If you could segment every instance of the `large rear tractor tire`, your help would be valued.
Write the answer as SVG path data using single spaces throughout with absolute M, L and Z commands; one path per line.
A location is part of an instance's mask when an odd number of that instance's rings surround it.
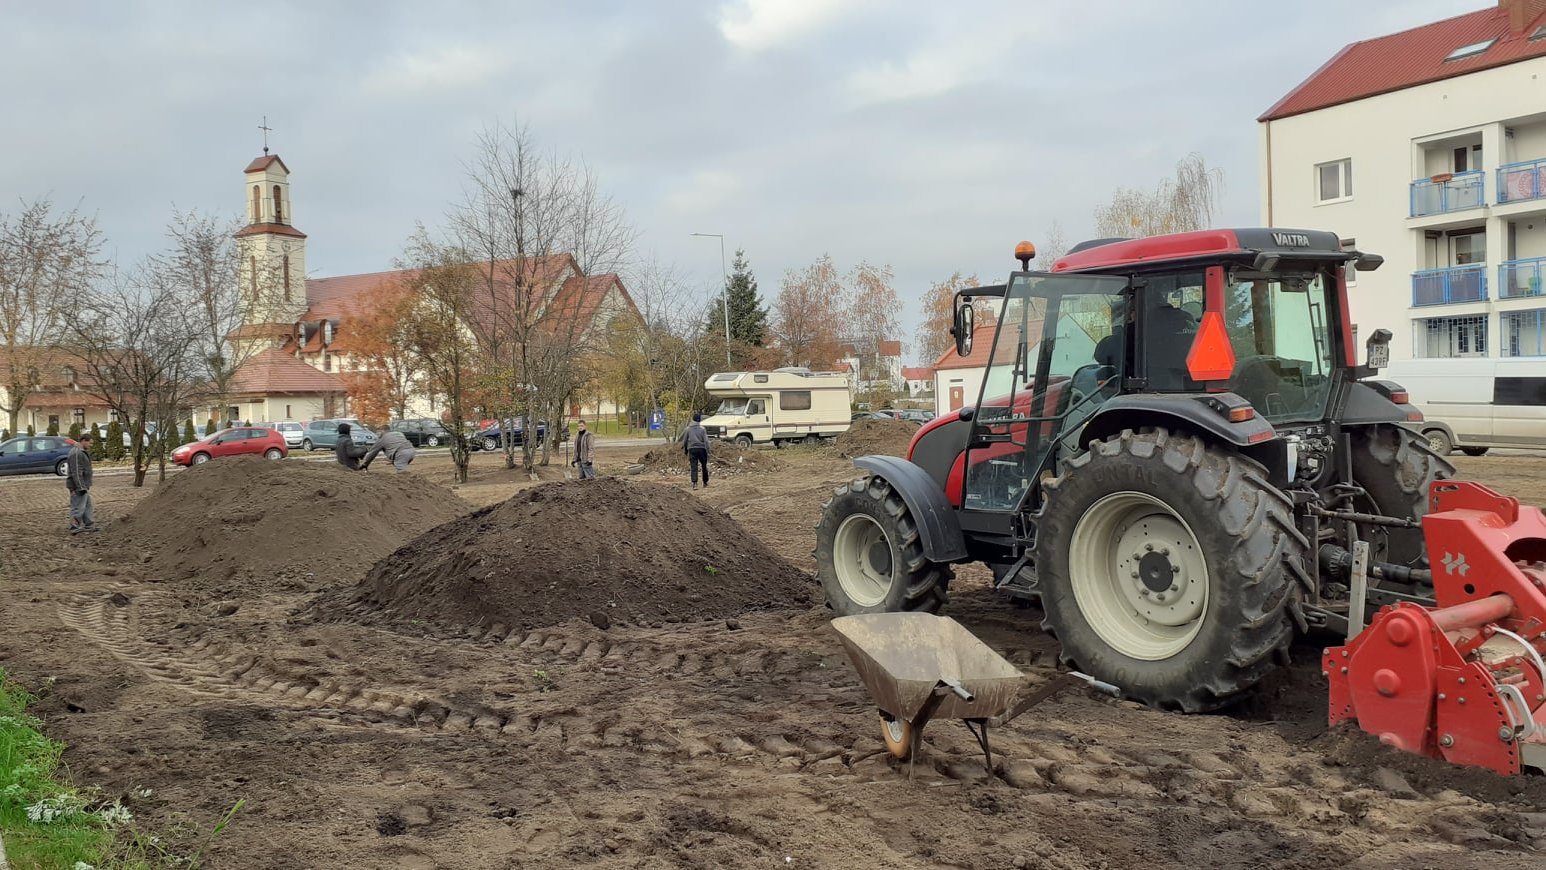
M 1388 516 L 1420 520 L 1427 512 L 1430 483 L 1453 476 L 1454 467 L 1446 458 L 1430 449 L 1431 439 L 1400 426 L 1385 424 L 1360 429 L 1351 433 L 1351 468 L 1354 481 L 1368 493 L 1370 503 L 1359 504 L 1359 508 Z M 1377 561 L 1416 566 L 1426 566 L 1426 553 L 1422 531 L 1376 526 L 1362 526 L 1359 533 L 1371 543 L 1371 557 Z
M 816 530 L 817 542 L 813 555 L 828 606 L 839 615 L 908 611 L 935 612 L 944 604 L 953 574 L 948 565 L 931 562 L 925 557 L 917 527 L 902 497 L 885 479 L 867 476 L 838 488 L 825 506 Z
M 1038 526 L 1038 575 L 1046 628 L 1059 638 L 1064 662 L 1121 688 L 1127 696 L 1155 707 L 1194 713 L 1229 705 L 1286 660 L 1293 629 L 1287 607 L 1295 590 L 1290 562 L 1304 563 L 1309 545 L 1293 523 L 1291 500 L 1268 482 L 1259 464 L 1191 436 L 1154 428 L 1138 433 L 1128 430 L 1069 460 L 1046 486 L 1045 503 Z

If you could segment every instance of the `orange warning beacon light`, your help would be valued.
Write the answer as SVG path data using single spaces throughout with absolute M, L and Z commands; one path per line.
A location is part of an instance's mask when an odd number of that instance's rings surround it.
M 1023 271 L 1029 271 L 1030 267 L 1030 260 L 1034 258 L 1036 254 L 1036 250 L 1033 243 L 1026 240 L 1022 240 L 1015 246 L 1015 257 L 1020 261 Z

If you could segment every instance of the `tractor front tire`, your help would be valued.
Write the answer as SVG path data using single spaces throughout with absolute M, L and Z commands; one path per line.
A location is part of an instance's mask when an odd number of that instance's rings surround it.
M 813 555 L 817 564 L 817 575 L 829 607 L 839 615 L 906 611 L 937 612 L 944 603 L 953 573 L 948 565 L 931 562 L 925 557 L 918 529 L 902 497 L 886 479 L 868 476 L 837 488 L 825 506 L 816 529 L 817 541 Z
M 1350 434 L 1352 479 L 1368 493 L 1370 503 L 1360 504 L 1359 509 L 1387 516 L 1419 520 L 1427 513 L 1430 483 L 1454 476 L 1454 467 L 1444 456 L 1431 449 L 1431 438 L 1394 424 L 1383 424 L 1355 430 Z M 1364 525 L 1359 532 L 1373 544 L 1371 555 L 1375 560 L 1414 566 L 1426 566 L 1426 549 L 1421 529 L 1399 529 Z
M 1128 697 L 1159 708 L 1192 712 L 1212 710 L 1233 702 L 1286 660 L 1293 629 L 1288 609 L 1294 589 L 1292 562 L 1303 566 L 1309 546 L 1294 524 L 1291 500 L 1269 483 L 1260 464 L 1191 436 L 1156 428 L 1122 432 L 1067 461 L 1047 487 L 1037 533 L 1038 575 L 1046 628 L 1059 639 L 1065 663 L 1121 688 Z

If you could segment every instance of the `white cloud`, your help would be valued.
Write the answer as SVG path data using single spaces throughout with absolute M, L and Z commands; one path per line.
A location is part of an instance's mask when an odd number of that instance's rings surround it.
M 862 4 L 851 0 L 732 0 L 720 8 L 718 25 L 721 33 L 732 45 L 751 51 L 760 51 L 817 31 L 852 14 Z
M 384 95 L 420 94 L 479 85 L 495 79 L 511 65 L 511 54 L 508 49 L 500 50 L 490 46 L 455 45 L 426 51 L 398 54 L 370 73 L 363 84 L 368 92 Z

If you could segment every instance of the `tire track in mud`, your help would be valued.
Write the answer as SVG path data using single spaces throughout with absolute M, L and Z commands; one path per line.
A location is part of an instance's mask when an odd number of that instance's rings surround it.
M 566 667 L 565 675 L 669 676 L 640 682 L 607 705 L 553 703 L 541 711 L 454 702 L 430 691 L 317 674 L 267 661 L 194 625 L 172 624 L 181 608 L 171 595 L 120 589 L 76 597 L 59 607 L 62 622 L 149 678 L 205 699 L 261 703 L 340 726 L 467 736 L 542 753 L 645 753 L 677 764 L 748 765 L 847 780 L 892 780 L 908 772 L 880 744 L 878 719 L 851 669 L 827 667 L 812 651 L 766 647 L 764 636 L 711 626 L 674 626 L 664 635 L 599 637 L 565 627 L 510 631 L 496 625 L 472 642 L 511 654 L 521 667 Z M 1267 767 L 1257 763 L 1245 743 L 1228 750 L 1178 749 L 1191 735 L 1124 719 L 1109 733 L 1068 722 L 1069 710 L 1060 701 L 992 734 L 996 778 L 1015 789 L 1142 805 L 1180 805 L 1277 824 L 1334 828 L 1353 824 L 1376 835 L 1410 832 L 1472 838 L 1489 827 L 1484 818 L 1515 813 L 1453 792 L 1422 796 L 1405 784 L 1351 781 L 1308 752 L 1294 765 Z M 916 773 L 936 780 L 981 783 L 988 778 L 979 749 L 960 724 L 932 722 Z M 1393 801 L 1423 798 L 1426 821 L 1388 810 Z M 778 710 L 816 704 L 824 713 L 813 719 L 782 721 Z M 1546 844 L 1545 819 L 1519 823 L 1525 840 Z M 1107 701 L 1079 700 L 1108 708 L 1113 717 L 1148 716 Z M 727 686 L 757 691 L 754 700 L 725 694 Z M 1103 715 L 1079 708 L 1079 718 Z M 677 706 L 698 712 L 671 715 Z M 717 693 L 704 708 L 704 692 Z

